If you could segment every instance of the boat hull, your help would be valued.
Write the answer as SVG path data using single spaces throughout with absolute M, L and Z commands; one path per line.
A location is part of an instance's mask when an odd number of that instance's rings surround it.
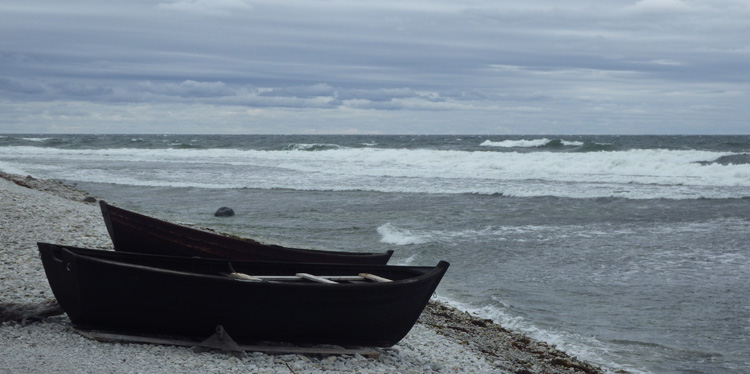
M 106 226 L 116 251 L 120 251 L 162 255 L 264 261 L 305 262 L 366 264 L 386 264 L 393 253 L 392 249 L 382 253 L 350 252 L 303 249 L 264 244 L 253 240 L 226 236 L 171 223 L 110 205 L 100 200 L 100 206 Z
M 251 262 L 146 255 L 86 249 L 39 243 L 40 254 L 53 293 L 74 324 L 82 328 L 145 334 L 176 334 L 200 339 L 212 335 L 218 325 L 222 325 L 229 335 L 241 342 L 278 341 L 297 343 L 332 344 L 348 346 L 391 346 L 401 340 L 413 326 L 448 268 L 448 262 L 440 262 L 436 267 L 412 267 L 377 265 L 358 265 Z M 389 282 L 334 284 L 303 282 L 242 281 L 224 276 L 231 271 L 261 276 L 307 273 L 322 275 L 355 275 L 363 272 L 376 274 L 394 280 Z

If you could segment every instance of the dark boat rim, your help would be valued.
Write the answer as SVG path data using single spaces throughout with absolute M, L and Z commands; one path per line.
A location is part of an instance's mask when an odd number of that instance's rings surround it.
M 433 266 L 388 265 L 368 264 L 342 264 L 320 263 L 306 263 L 275 261 L 248 261 L 228 259 L 215 259 L 195 258 L 127 252 L 119 252 L 62 245 L 43 242 L 37 242 L 38 247 L 59 248 L 75 258 L 82 258 L 92 261 L 119 266 L 127 268 L 159 272 L 166 274 L 171 274 L 221 280 L 230 283 L 239 281 L 222 275 L 201 274 L 194 272 L 166 269 L 159 267 L 136 264 L 97 257 L 96 252 L 116 253 L 117 255 L 167 260 L 172 259 L 183 261 L 194 261 L 236 263 L 248 262 L 258 266 L 281 264 L 287 264 L 297 267 L 303 267 L 350 268 L 354 271 L 359 268 L 379 269 L 412 270 L 418 269 L 425 270 L 424 273 L 407 278 L 390 282 L 362 283 L 358 284 L 350 283 L 328 284 L 322 283 L 299 283 L 281 282 L 268 284 L 280 284 L 333 287 L 350 286 L 358 287 L 369 286 L 392 287 L 400 284 L 419 281 L 425 278 L 430 278 L 437 272 L 449 267 L 449 262 L 442 260 Z M 81 251 L 87 252 L 91 254 L 77 253 Z

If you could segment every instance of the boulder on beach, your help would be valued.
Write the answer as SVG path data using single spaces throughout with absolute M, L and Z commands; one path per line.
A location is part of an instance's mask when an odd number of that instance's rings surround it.
M 234 216 L 235 213 L 234 213 L 233 209 L 226 207 L 221 207 L 213 214 L 217 217 L 227 217 Z

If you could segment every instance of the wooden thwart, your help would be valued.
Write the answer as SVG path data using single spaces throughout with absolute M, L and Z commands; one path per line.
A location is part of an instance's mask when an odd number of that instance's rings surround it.
M 258 275 L 250 275 L 238 272 L 233 272 L 228 274 L 227 275 L 231 278 L 241 280 L 260 282 L 261 281 L 293 281 L 308 280 L 323 283 L 335 284 L 339 282 L 364 281 L 367 280 L 378 282 L 392 282 L 392 280 L 374 274 L 364 273 L 354 276 L 318 276 L 307 273 L 298 273 L 292 276 L 280 276 L 274 275 L 270 276 Z
M 228 274 L 229 277 L 236 279 L 254 281 L 262 281 L 263 279 L 253 276 L 242 273 L 234 272 Z
M 144 344 L 167 345 L 188 347 L 192 347 L 199 352 L 205 350 L 205 348 L 224 350 L 230 353 L 241 352 L 259 352 L 267 354 L 298 354 L 321 355 L 351 355 L 358 354 L 365 357 L 374 359 L 379 357 L 379 351 L 368 348 L 344 348 L 281 346 L 247 345 L 240 344 L 234 345 L 230 348 L 224 348 L 213 346 L 206 346 L 191 340 L 185 338 L 175 337 L 158 337 L 120 334 L 91 330 L 73 329 L 79 334 L 89 339 L 101 342 L 114 343 L 129 343 Z
M 392 280 L 373 274 L 365 273 L 360 273 L 359 276 L 365 279 L 366 279 L 378 282 L 392 282 Z
M 323 277 L 316 276 L 308 273 L 297 273 L 296 276 L 305 279 L 321 283 L 336 284 L 338 283 L 335 281 L 330 280 Z

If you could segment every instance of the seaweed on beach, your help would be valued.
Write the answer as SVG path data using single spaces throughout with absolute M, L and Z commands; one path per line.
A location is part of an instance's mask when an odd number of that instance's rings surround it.
M 47 317 L 64 314 L 64 312 L 55 299 L 52 299 L 41 302 L 33 303 L 0 303 L 0 323 L 13 321 L 25 324 L 31 321 L 38 321 Z
M 481 353 L 497 366 L 511 372 L 520 374 L 531 373 L 575 373 L 598 374 L 604 372 L 599 368 L 570 356 L 556 348 L 543 342 L 536 341 L 524 335 L 512 332 L 495 323 L 491 320 L 479 318 L 437 302 L 431 302 L 420 318 L 421 322 L 432 327 L 441 334 L 451 336 L 471 348 Z

